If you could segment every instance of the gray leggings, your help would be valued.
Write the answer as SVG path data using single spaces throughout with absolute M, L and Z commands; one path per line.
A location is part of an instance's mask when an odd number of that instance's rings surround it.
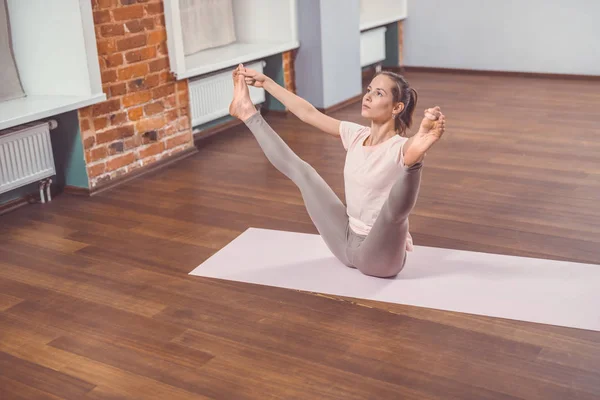
M 295 183 L 301 192 L 308 213 L 321 236 L 332 253 L 346 266 L 356 268 L 364 274 L 379 277 L 393 277 L 401 271 L 406 261 L 406 241 L 408 233 L 408 217 L 416 202 L 419 190 L 422 164 L 420 163 L 402 170 L 368 235 L 364 236 L 356 234 L 350 228 L 345 206 L 314 168 L 297 156 L 268 124 L 258 112 L 244 122 L 257 140 L 264 153 L 273 166 Z

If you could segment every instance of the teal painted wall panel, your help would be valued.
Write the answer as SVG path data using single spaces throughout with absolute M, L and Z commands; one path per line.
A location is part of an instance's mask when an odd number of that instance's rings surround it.
M 395 22 L 386 26 L 387 29 L 385 35 L 386 58 L 383 62 L 383 67 L 390 67 L 399 66 L 399 49 L 398 36 L 399 32 L 398 23 Z

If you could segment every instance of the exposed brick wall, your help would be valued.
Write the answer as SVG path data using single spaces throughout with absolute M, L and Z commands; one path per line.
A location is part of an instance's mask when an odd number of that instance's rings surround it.
M 88 174 L 91 188 L 95 186 L 194 146 L 190 123 L 187 80 L 176 82 L 169 70 L 163 4 L 162 0 L 92 0 L 95 26 L 103 88 L 108 101 L 78 110 Z
M 296 51 L 292 50 L 286 52 L 282 54 L 283 61 L 284 79 L 284 84 L 286 89 L 296 94 L 295 71 L 295 61 Z

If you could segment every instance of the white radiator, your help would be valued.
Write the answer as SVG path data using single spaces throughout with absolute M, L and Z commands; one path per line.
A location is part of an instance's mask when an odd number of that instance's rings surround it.
M 25 185 L 47 178 L 56 174 L 54 161 L 49 131 L 54 120 L 51 124 L 45 122 L 26 125 L 11 129 L 0 133 L 0 194 Z
M 230 70 L 212 75 L 189 80 L 189 87 L 192 126 L 197 126 L 225 116 L 229 114 L 229 108 L 233 95 L 232 67 Z M 250 95 L 252 102 L 256 105 L 265 101 L 265 91 L 261 88 L 250 87 Z M 265 64 L 263 61 L 246 65 L 244 65 L 248 68 L 262 72 Z

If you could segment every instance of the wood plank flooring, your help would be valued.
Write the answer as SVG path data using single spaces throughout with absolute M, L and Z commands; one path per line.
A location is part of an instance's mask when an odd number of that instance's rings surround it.
M 339 298 L 266 287 L 192 277 L 186 274 L 249 227 L 316 233 L 295 186 L 269 164 L 248 130 L 238 126 L 205 142 L 198 155 L 89 199 L 61 194 L 50 204 L 29 206 L 0 217 L 0 397 L 4 399 L 516 399 L 600 399 L 600 333 L 396 305 Z M 427 156 L 419 200 L 409 222 L 416 245 L 441 247 L 600 264 L 600 126 L 597 121 L 600 98 L 600 82 L 415 72 L 406 76 L 419 93 L 419 110 L 439 104 L 447 117 L 447 135 Z M 343 200 L 343 149 L 339 141 L 300 123 L 295 117 L 267 117 L 268 121 L 300 156 L 315 167 Z M 334 113 L 337 118 L 363 123 L 358 103 Z

